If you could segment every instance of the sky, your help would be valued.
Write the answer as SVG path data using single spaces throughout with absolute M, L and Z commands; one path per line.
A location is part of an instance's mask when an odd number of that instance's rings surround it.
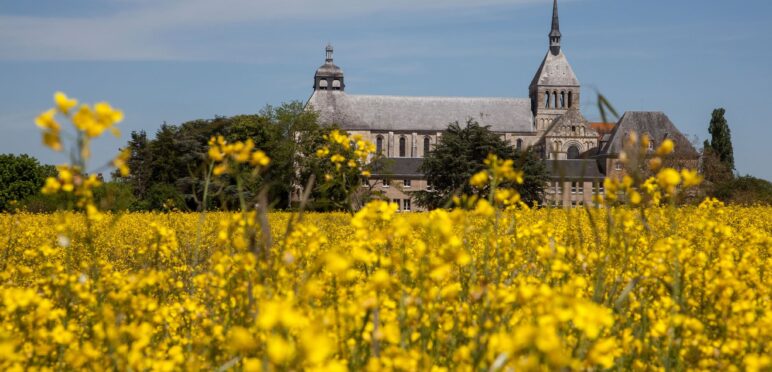
M 314 70 L 324 62 L 324 46 L 329 42 L 335 46 L 335 63 L 344 68 L 347 93 L 426 96 L 527 97 L 529 84 L 547 50 L 552 0 L 99 0 L 0 0 L 0 153 L 27 153 L 50 165 L 68 161 L 65 155 L 43 148 L 33 117 L 52 106 L 52 95 L 58 89 L 85 102 L 107 101 L 126 112 L 122 139 L 103 137 L 94 145 L 94 169 L 115 155 L 133 130 L 145 130 L 151 135 L 164 123 L 179 124 L 189 120 L 259 112 L 264 106 L 306 100 L 311 96 Z M 582 111 L 588 119 L 597 121 L 596 92 L 601 91 L 619 111 L 664 111 L 682 132 L 701 143 L 709 136 L 707 129 L 712 110 L 723 106 L 732 132 L 737 172 L 772 180 L 772 134 L 770 89 L 772 77 L 772 3 L 768 0 L 646 0 L 560 0 L 562 47 L 582 85 Z

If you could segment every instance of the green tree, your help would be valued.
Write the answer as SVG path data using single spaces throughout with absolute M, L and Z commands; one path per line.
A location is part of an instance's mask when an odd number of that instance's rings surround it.
M 33 157 L 26 155 L 0 154 L 0 212 L 8 210 L 9 206 L 12 201 L 20 202 L 25 199 L 39 193 L 47 177 L 55 175 L 56 171 L 54 167 L 42 165 Z
M 727 165 L 730 169 L 734 170 L 735 168 L 732 143 L 731 138 L 731 133 L 727 121 L 724 116 L 725 114 L 725 109 L 719 108 L 713 111 L 709 127 L 709 132 L 711 136 L 710 147 L 715 154 L 717 155 L 721 162 Z
M 428 208 L 437 208 L 445 206 L 453 196 L 463 194 L 470 195 L 479 192 L 470 186 L 468 181 L 471 176 L 485 167 L 484 160 L 492 153 L 503 159 L 514 159 L 517 167 L 525 172 L 525 181 L 523 185 L 501 185 L 517 188 L 526 203 L 540 200 L 547 180 L 545 167 L 534 153 L 517 151 L 498 135 L 470 118 L 463 127 L 457 122 L 451 123 L 444 132 L 436 146 L 423 161 L 421 169 L 434 191 L 428 192 L 417 192 L 417 202 Z
M 306 157 L 312 156 L 321 133 L 316 121 L 316 114 L 305 110 L 301 102 L 290 102 L 276 108 L 268 106 L 257 114 L 228 117 L 219 116 L 208 120 L 194 120 L 178 125 L 163 124 L 151 140 L 144 132 L 134 132 L 126 147 L 132 152 L 128 162 L 131 174 L 121 181 L 131 186 L 135 196 L 140 199 L 137 205 L 155 209 L 161 208 L 167 196 L 174 200 L 176 208 L 196 210 L 202 207 L 203 192 L 208 173 L 208 141 L 213 136 L 222 135 L 229 141 L 242 141 L 250 139 L 271 157 L 271 164 L 261 176 L 243 185 L 247 202 L 253 203 L 261 190 L 267 190 L 267 199 L 275 202 L 274 207 L 284 208 L 289 207 L 294 184 L 303 184 L 309 174 L 299 168 L 307 163 Z M 210 181 L 208 207 L 232 208 L 239 204 L 235 178 L 225 175 Z M 164 192 L 161 200 L 152 190 Z

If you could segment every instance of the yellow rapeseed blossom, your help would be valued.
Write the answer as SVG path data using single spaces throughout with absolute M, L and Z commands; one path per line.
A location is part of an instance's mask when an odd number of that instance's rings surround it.
M 61 165 L 44 186 L 45 193 L 62 193 L 76 205 L 75 210 L 46 214 L 21 212 L 0 215 L 0 255 L 0 369 L 5 370 L 307 370 L 315 371 L 380 370 L 470 371 L 475 370 L 770 370 L 772 350 L 772 263 L 768 250 L 772 245 L 770 207 L 731 207 L 709 198 L 697 206 L 661 207 L 659 203 L 700 182 L 699 173 L 664 167 L 655 176 L 632 174 L 606 181 L 602 208 L 577 210 L 522 208 L 518 192 L 502 182 L 517 183 L 518 173 L 507 161 L 491 157 L 477 185 L 490 187 L 488 199 L 475 194 L 455 197 L 456 208 L 420 213 L 398 213 L 398 204 L 374 199 L 354 213 L 259 213 L 249 207 L 237 212 L 169 213 L 151 212 L 114 214 L 99 210 L 92 197 L 100 182 L 82 163 Z M 233 144 L 218 136 L 209 143 L 213 172 L 268 166 L 269 158 L 248 141 Z M 360 138 L 335 131 L 325 141 L 330 151 L 321 159 L 334 174 L 330 154 L 341 154 L 346 171 L 360 173 L 368 146 Z M 75 104 L 60 96 L 54 114 L 40 119 L 49 128 L 56 113 L 75 116 Z M 631 152 L 629 161 L 638 168 L 647 158 Z M 120 169 L 127 156 L 122 153 L 113 164 Z M 94 109 L 90 118 L 101 120 Z M 358 167 L 348 170 L 351 159 Z

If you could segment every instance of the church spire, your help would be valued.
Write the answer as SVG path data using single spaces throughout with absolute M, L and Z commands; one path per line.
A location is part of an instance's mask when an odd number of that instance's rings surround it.
M 553 54 L 556 55 L 560 53 L 560 49 L 561 35 L 559 24 L 558 7 L 557 0 L 554 0 L 553 7 L 552 26 L 551 31 L 549 35 L 550 43 L 550 49 Z

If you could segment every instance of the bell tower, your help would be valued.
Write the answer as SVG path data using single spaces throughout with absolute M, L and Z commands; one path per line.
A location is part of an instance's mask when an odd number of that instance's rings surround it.
M 314 78 L 314 85 L 313 87 L 315 91 L 321 90 L 344 91 L 345 87 L 343 70 L 333 63 L 333 48 L 331 44 L 328 44 L 325 49 L 326 55 L 324 64 L 317 69 Z
M 549 49 L 542 63 L 532 81 L 529 90 L 532 106 L 532 110 L 535 120 L 536 131 L 540 134 L 544 133 L 556 119 L 563 115 L 569 110 L 580 110 L 580 84 L 574 73 L 572 68 L 561 48 L 562 35 L 560 29 L 557 0 L 554 0 L 551 30 L 549 34 Z

